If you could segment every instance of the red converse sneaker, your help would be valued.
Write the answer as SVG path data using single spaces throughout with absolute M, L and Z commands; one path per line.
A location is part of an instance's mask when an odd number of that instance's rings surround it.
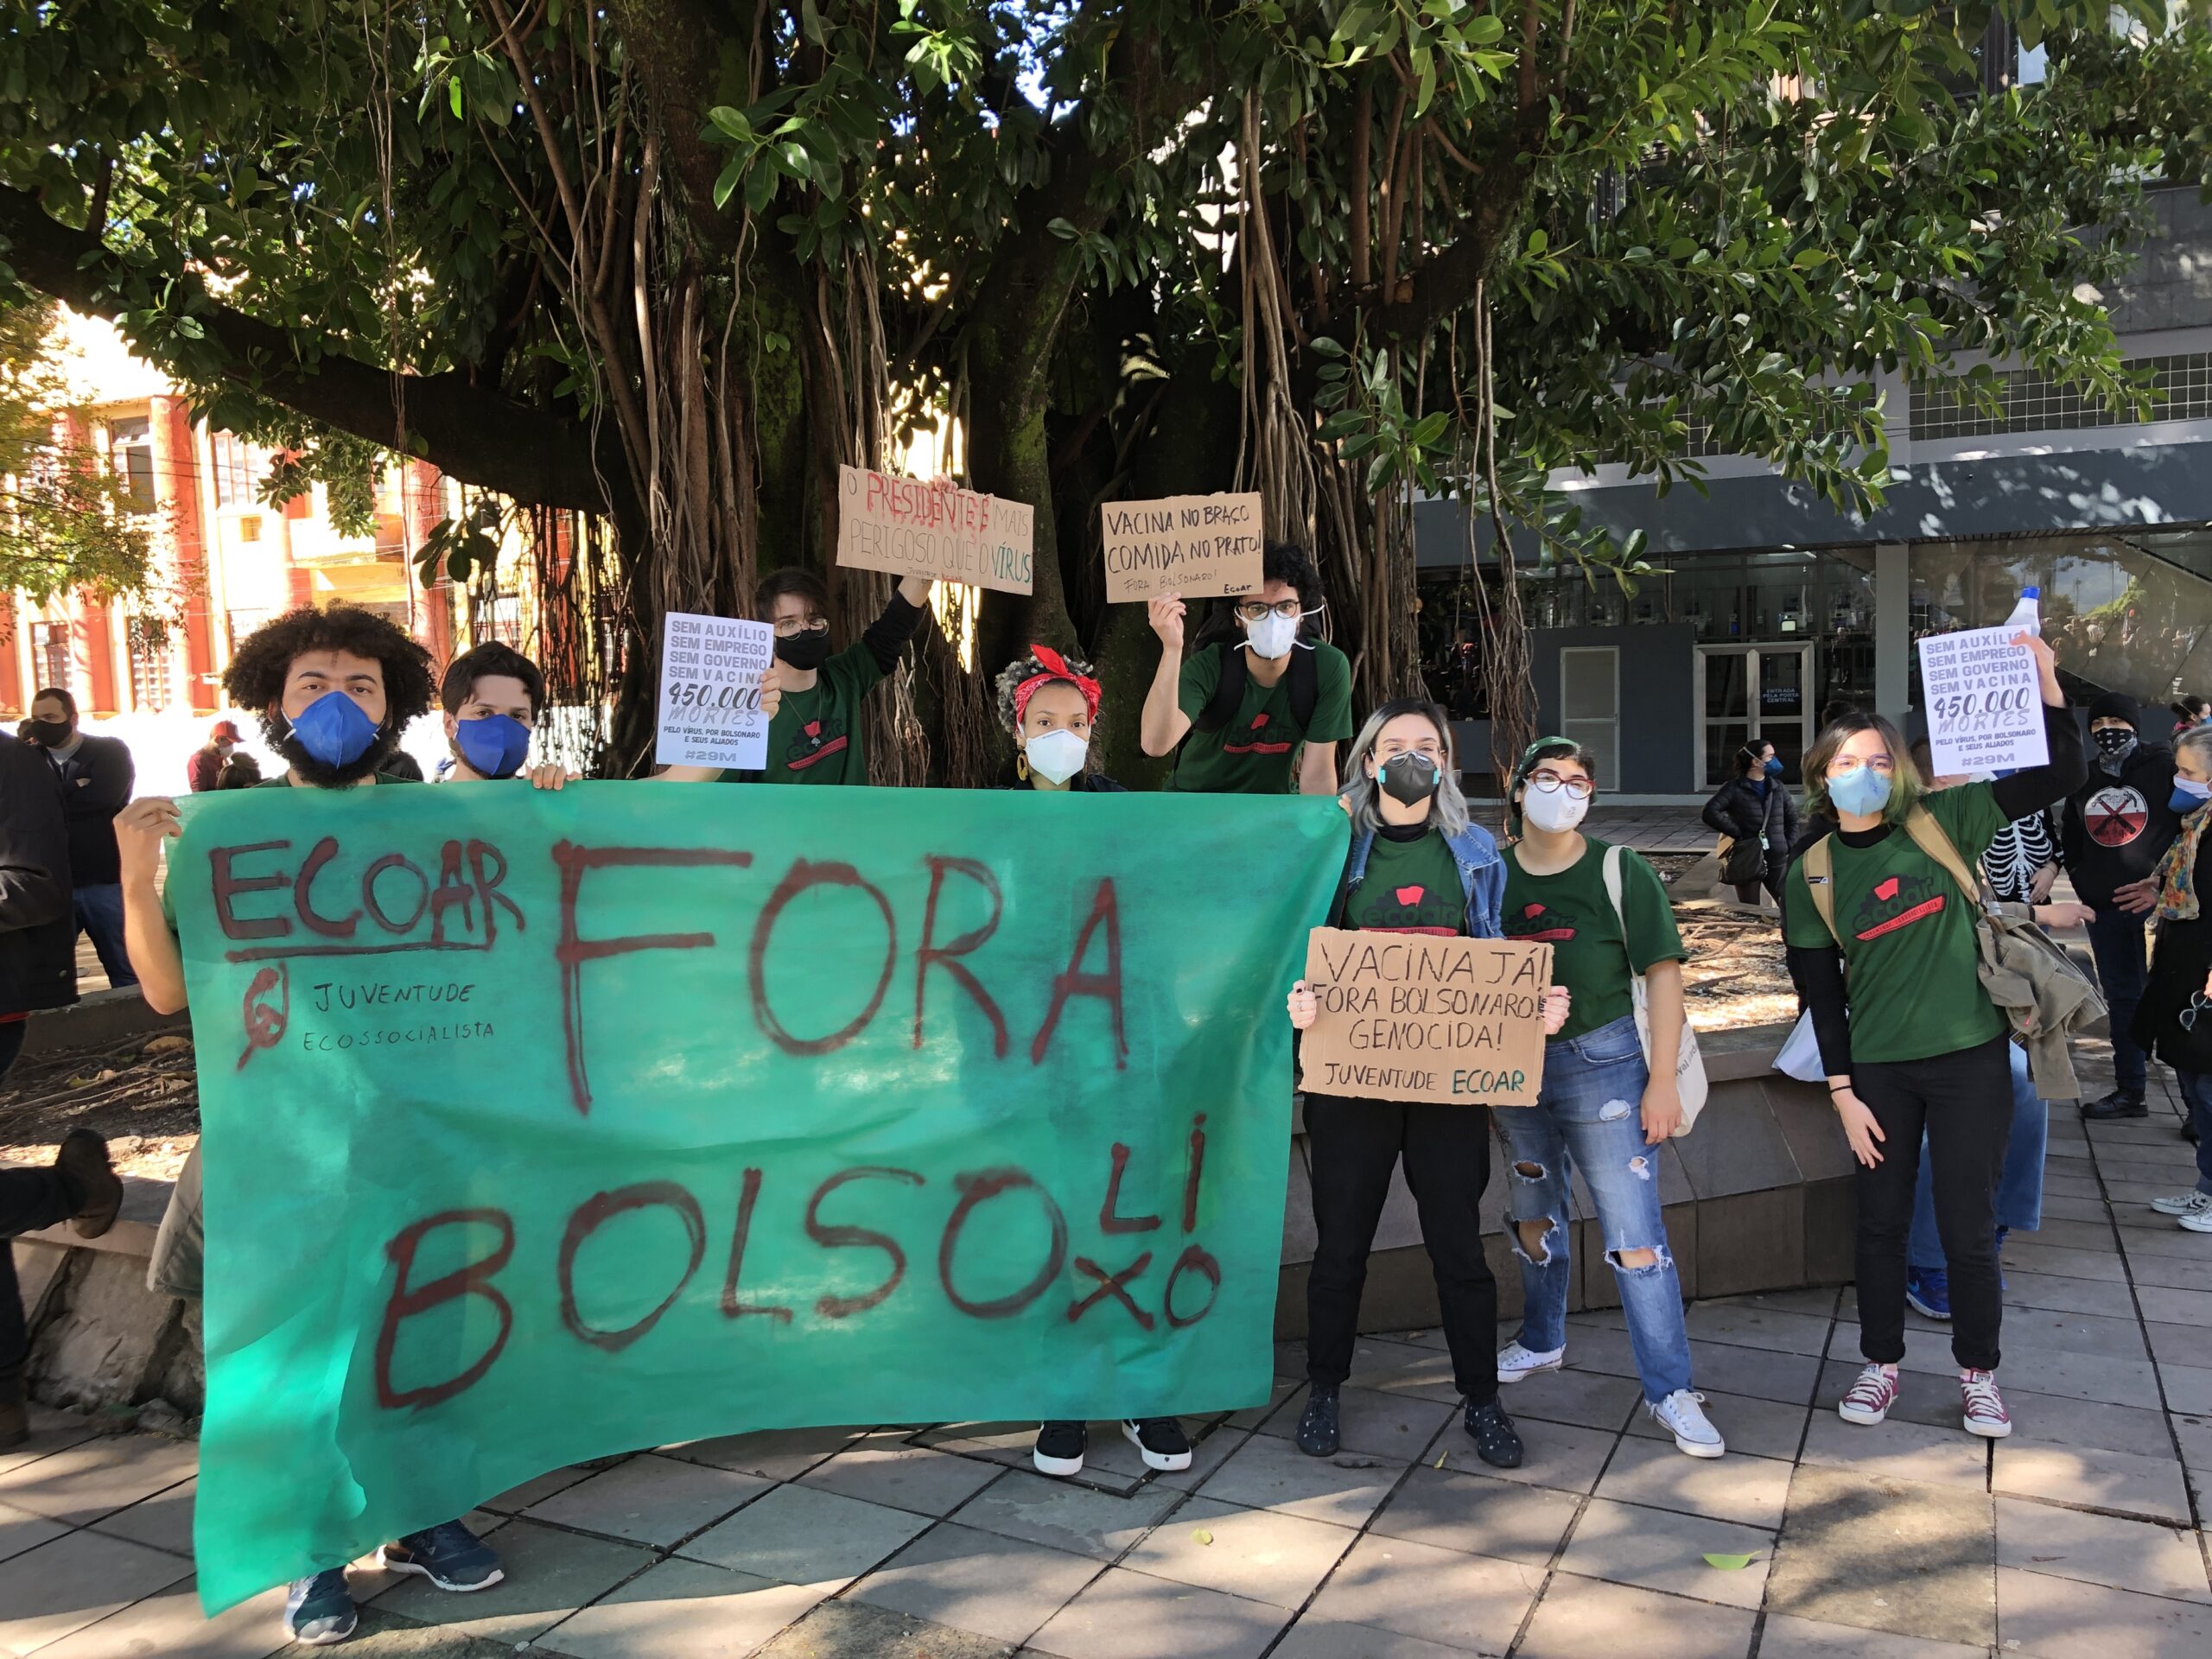
M 1969 1433 L 1984 1438 L 1999 1439 L 2009 1436 L 2012 1427 L 1992 1373 L 1984 1370 L 1961 1372 L 1960 1380 L 1965 1427 Z
M 1899 1377 L 1878 1363 L 1868 1363 L 1839 1403 L 1839 1413 L 1843 1421 L 1864 1426 L 1878 1425 L 1885 1421 L 1888 1411 L 1900 1395 Z

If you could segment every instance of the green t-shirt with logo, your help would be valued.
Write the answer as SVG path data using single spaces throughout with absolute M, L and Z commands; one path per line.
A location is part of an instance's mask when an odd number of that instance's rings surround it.
M 1509 939 L 1553 945 L 1553 981 L 1571 992 L 1570 1014 L 1557 1036 L 1563 1039 L 1584 1035 L 1634 1012 L 1632 981 L 1657 963 L 1686 957 L 1666 887 L 1651 864 L 1632 850 L 1624 849 L 1620 861 L 1622 899 L 1618 916 L 1606 889 L 1603 868 L 1609 842 L 1586 835 L 1586 850 L 1573 866 L 1554 874 L 1537 876 L 1521 868 L 1517 848 L 1507 849 L 1503 928 Z
M 1419 836 L 1400 841 L 1383 830 L 1374 838 L 1363 878 L 1348 896 L 1344 922 L 1346 928 L 1458 936 L 1465 933 L 1466 901 L 1456 858 L 1439 831 L 1426 826 Z
M 764 781 L 775 784 L 866 785 L 868 781 L 861 719 L 862 698 L 886 676 L 871 646 L 862 639 L 823 661 L 814 687 L 804 692 L 785 691 L 768 730 L 766 770 L 757 777 L 748 772 L 724 771 L 720 782 Z
M 1917 846 L 1900 824 L 1872 846 L 1853 848 L 1838 835 L 1830 836 L 1834 934 L 1821 921 L 1801 861 L 1785 885 L 1785 940 L 1790 946 L 1815 949 L 1840 944 L 1846 964 L 1851 1049 L 1854 1061 L 1907 1062 L 1972 1048 L 2005 1033 L 2007 1023 L 1980 985 L 1974 908 L 1953 879 Z M 1971 868 L 2008 822 L 1988 783 L 1973 783 L 1926 795 L 1922 800 Z
M 1264 794 L 1296 793 L 1295 757 L 1302 743 L 1344 742 L 1352 737 L 1350 661 L 1341 651 L 1325 641 L 1312 642 L 1317 690 L 1309 726 L 1300 730 L 1293 715 L 1287 671 L 1270 687 L 1248 672 L 1240 706 L 1228 722 L 1214 732 L 1192 728 L 1182 743 L 1167 788 L 1171 791 Z M 1240 643 L 1211 645 L 1191 656 L 1179 671 L 1178 704 L 1193 722 L 1205 712 L 1219 683 L 1224 651 L 1244 649 Z

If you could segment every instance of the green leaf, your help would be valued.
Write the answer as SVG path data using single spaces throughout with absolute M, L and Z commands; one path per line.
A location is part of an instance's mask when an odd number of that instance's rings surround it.
M 1528 253 L 1532 256 L 1539 256 L 1544 254 L 1549 247 L 1548 235 L 1546 230 L 1540 226 L 1530 230 L 1526 245 Z
M 750 143 L 753 137 L 753 129 L 744 113 L 732 107 L 724 105 L 713 107 L 708 111 L 709 120 L 715 129 L 731 139 L 741 143 Z
M 1408 441 L 1421 448 L 1434 447 L 1442 437 L 1450 423 L 1450 411 L 1438 410 L 1433 412 L 1417 423 L 1408 434 Z
M 448 103 L 452 116 L 457 119 L 462 118 L 464 113 L 463 92 L 459 75 L 454 75 L 448 79 Z
M 1308 342 L 1309 348 L 1319 356 L 1332 359 L 1343 359 L 1347 355 L 1345 347 L 1335 339 L 1326 336 L 1316 336 Z M 1065 221 L 1053 221 L 1057 224 Z
M 1741 1554 L 1707 1553 L 1702 1558 L 1707 1565 L 1717 1569 L 1735 1571 L 1745 1569 L 1757 1559 L 1756 1554 Z

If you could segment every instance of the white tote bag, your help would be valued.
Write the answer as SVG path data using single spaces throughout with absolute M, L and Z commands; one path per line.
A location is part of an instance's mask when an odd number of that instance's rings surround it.
M 1676 1085 L 1682 1114 L 1674 1137 L 1678 1138 L 1689 1135 L 1708 1096 L 1709 1084 L 1696 1034 L 1689 1021 L 1685 1006 L 1676 1063 Z M 1607 893 L 1619 922 L 1624 943 L 1628 931 L 1622 904 L 1621 861 L 1625 849 L 1617 844 L 1607 848 L 1602 869 Z M 1640 1039 L 1648 1063 L 1652 1052 L 1646 982 L 1643 975 L 1634 975 L 1632 981 L 1634 1013 Z
M 1810 1011 L 1802 1014 L 1774 1059 L 1773 1068 L 1796 1080 L 1810 1083 L 1825 1083 L 1827 1075 L 1812 1025 Z

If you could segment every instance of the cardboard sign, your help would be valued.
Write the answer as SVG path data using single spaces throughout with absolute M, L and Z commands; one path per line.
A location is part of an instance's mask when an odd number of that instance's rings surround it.
M 1101 506 L 1108 601 L 1141 601 L 1172 594 L 1188 598 L 1258 594 L 1262 585 L 1262 504 L 1257 493 L 1177 496 L 1152 501 L 1106 503 Z
M 1334 803 L 1303 797 L 1097 795 L 1071 838 L 1062 799 L 1038 791 L 659 787 L 585 781 L 556 792 L 510 788 L 215 791 L 194 798 L 168 876 L 198 1043 L 207 1212 L 207 1399 L 194 1522 L 203 1602 L 215 1611 L 580 1459 L 724 1434 L 823 1424 L 1109 1418 L 1230 1409 L 1268 1400 L 1290 1128 L 1291 1031 L 1278 1002 L 1338 883 L 1349 830 Z M 1223 869 L 1262 858 L 1265 880 L 1162 883 L 1158 868 Z
M 1551 945 L 1426 935 L 1315 928 L 1310 932 L 1306 980 L 1319 1003 L 1320 1015 L 1301 1040 L 1301 1088 L 1320 1094 L 1436 1103 L 1527 1106 L 1537 1103 L 1543 1060 L 1542 1006 L 1551 982 Z
M 924 482 L 842 465 L 836 563 L 841 567 L 886 571 L 900 577 L 914 575 L 1024 594 L 1033 592 L 1033 508 L 1030 505 L 959 489 L 934 487 Z
M 770 718 L 761 709 L 761 680 L 773 657 L 773 630 L 766 623 L 671 612 L 665 615 L 656 760 L 662 765 L 690 765 L 752 769 L 765 768 Z
M 2011 644 L 2015 630 L 2001 626 L 1929 635 L 1918 642 L 1932 765 L 1936 775 L 1948 776 L 2042 766 L 2049 760 L 2042 692 L 2035 660 L 2026 648 Z

